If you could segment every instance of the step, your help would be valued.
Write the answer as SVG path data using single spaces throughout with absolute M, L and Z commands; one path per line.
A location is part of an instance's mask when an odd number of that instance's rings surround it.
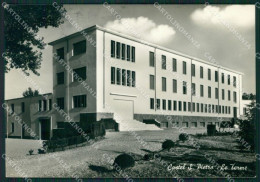
M 153 124 L 146 124 L 136 120 L 116 120 L 117 123 L 119 123 L 119 131 L 134 131 L 151 130 L 164 130 L 160 128 Z

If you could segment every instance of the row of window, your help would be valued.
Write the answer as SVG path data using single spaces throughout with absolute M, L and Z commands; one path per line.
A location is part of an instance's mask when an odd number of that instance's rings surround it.
M 76 95 L 78 96 L 73 96 L 73 108 L 83 108 L 87 107 L 87 96 L 85 95 Z M 60 109 L 64 109 L 65 107 L 65 101 L 64 97 L 59 97 L 61 98 L 57 98 L 57 105 Z
M 153 90 L 155 89 L 155 77 L 154 75 L 150 75 L 150 89 Z M 167 81 L 166 77 L 162 77 L 162 91 L 165 92 L 167 91 Z M 177 81 L 178 80 L 174 79 L 172 81 L 172 87 L 173 93 L 177 93 Z M 191 92 L 193 96 L 196 96 L 196 84 L 194 83 L 192 83 L 191 88 Z M 187 82 L 185 81 L 184 80 L 182 84 L 183 90 L 183 94 L 187 94 Z M 204 97 L 204 85 L 200 85 L 200 97 Z M 218 99 L 219 97 L 219 89 L 217 88 L 215 88 L 215 99 Z M 210 86 L 208 86 L 208 98 L 209 98 L 213 97 L 211 95 L 212 91 Z M 233 100 L 236 104 L 237 100 L 237 95 L 235 91 L 233 93 Z M 222 100 L 225 100 L 225 91 L 226 90 L 222 89 Z M 232 91 L 228 90 L 228 99 L 230 102 L 231 98 L 231 92 Z
M 156 104 L 154 98 L 150 98 L 150 109 L 155 110 L 155 107 L 158 111 L 159 110 L 162 108 L 162 110 L 177 111 L 182 111 L 195 112 L 199 112 L 204 113 L 202 112 L 209 113 L 230 114 L 231 112 L 231 107 L 229 106 L 224 106 L 209 104 L 185 102 L 173 100 L 172 102 L 172 100 L 160 99 L 156 99 Z
M 76 56 L 81 54 L 86 53 L 86 40 L 82 40 L 82 41 L 77 42 L 73 44 L 72 56 Z M 60 48 L 56 50 L 57 55 L 59 58 L 60 59 L 64 59 L 65 51 L 64 52 L 64 47 Z
M 73 69 L 72 81 L 75 82 L 73 81 L 77 81 L 73 78 L 78 77 L 82 79 L 82 80 L 86 80 L 87 76 L 86 69 L 87 71 L 86 67 L 80 67 L 82 68 Z M 57 73 L 57 83 L 58 85 L 66 83 L 65 82 L 65 76 L 64 72 L 61 72 Z
M 149 52 L 149 65 L 154 68 L 155 64 L 154 52 Z M 165 70 L 167 69 L 166 55 L 162 55 L 161 60 L 162 60 L 161 64 L 161 68 Z M 177 60 L 174 58 L 172 58 L 172 70 L 173 72 L 177 72 Z M 187 64 L 184 60 L 182 63 L 183 68 L 182 73 L 186 75 L 187 73 Z M 196 64 L 192 64 L 191 67 L 191 74 L 194 78 L 196 76 L 195 65 Z M 200 78 L 204 79 L 204 69 L 201 65 L 200 68 Z M 219 76 L 218 71 L 215 71 L 215 82 L 218 82 Z M 227 75 L 227 82 L 229 86 L 231 83 L 231 79 L 230 75 Z M 221 78 L 223 85 L 225 82 L 225 77 L 224 73 L 222 73 Z M 208 80 L 211 80 L 211 69 L 208 69 Z M 233 86 L 236 87 L 236 83 L 237 81 L 235 76 L 233 76 Z
M 24 113 L 25 111 L 25 103 L 23 102 L 21 102 L 21 112 Z M 14 109 L 15 105 L 13 104 L 11 104 L 11 109 L 12 115 L 14 113 Z
M 115 57 L 119 59 L 125 60 L 126 59 L 128 61 L 135 62 L 135 47 L 118 42 L 116 42 L 112 40 L 111 41 L 111 57 Z
M 182 122 L 182 127 L 189 127 L 190 124 L 190 127 L 195 127 L 193 128 L 198 127 L 198 122 L 189 122 L 191 123 L 187 122 Z M 199 127 L 206 127 L 206 122 L 199 122 Z M 174 127 L 172 128 L 176 127 L 179 127 L 179 122 L 174 122 L 172 123 Z M 215 124 L 218 128 L 219 126 L 219 122 L 215 122 Z M 208 125 L 213 124 L 213 122 L 209 122 L 207 123 Z
M 42 111 L 52 110 L 52 99 L 47 100 L 49 101 L 45 100 L 39 100 L 38 103 L 38 110 L 39 112 Z
M 135 85 L 136 79 L 136 75 L 135 71 L 132 71 L 124 69 L 119 68 L 111 67 L 111 84 L 115 84 L 120 85 L 133 87 L 137 86 Z

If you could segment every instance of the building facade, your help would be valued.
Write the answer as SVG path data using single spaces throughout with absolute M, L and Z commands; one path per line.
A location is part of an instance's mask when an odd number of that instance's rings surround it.
M 148 119 L 155 119 L 161 123 L 161 127 L 171 127 L 175 126 L 186 127 L 206 127 L 207 124 L 214 123 L 217 125 L 223 120 L 228 120 L 241 114 L 242 84 L 242 73 L 199 59 L 156 45 L 95 25 L 84 30 L 62 38 L 50 43 L 53 47 L 53 89 L 52 102 L 62 109 L 70 117 L 65 117 L 54 109 L 47 116 L 49 120 L 50 136 L 52 129 L 61 127 L 63 122 L 88 122 L 88 120 L 94 120 L 98 121 L 103 118 L 113 118 L 120 122 L 132 122 L 137 121 L 142 122 Z M 34 108 L 36 112 L 40 107 L 39 101 L 35 98 Z M 35 121 L 35 130 L 39 132 L 39 118 L 38 125 Z M 11 99 L 7 103 L 12 104 Z
M 76 122 L 80 122 L 80 115 L 85 114 L 87 118 L 94 118 L 99 121 L 102 118 L 113 118 L 126 121 L 152 119 L 156 118 L 164 126 L 169 127 L 174 123 L 181 126 L 188 127 L 203 127 L 210 122 L 217 122 L 221 119 L 229 119 L 240 115 L 240 108 L 242 85 L 242 73 L 168 49 L 116 32 L 97 26 L 92 26 L 81 32 L 73 34 L 50 43 L 53 47 L 53 54 L 57 55 L 54 59 L 53 63 L 54 87 L 54 99 L 61 103 L 62 107 Z M 54 116 L 56 121 L 64 122 L 64 119 L 58 114 Z M 62 82 L 59 85 L 60 74 Z M 77 75 L 82 78 L 79 81 Z

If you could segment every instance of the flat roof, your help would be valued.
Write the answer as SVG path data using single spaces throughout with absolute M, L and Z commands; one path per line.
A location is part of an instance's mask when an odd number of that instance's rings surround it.
M 178 55 L 192 60 L 196 61 L 213 66 L 220 68 L 224 70 L 232 72 L 240 75 L 244 75 L 244 73 L 221 66 L 217 64 L 206 61 L 203 60 L 177 51 L 170 49 L 142 40 L 136 38 L 128 35 L 123 34 L 119 32 L 102 27 L 98 25 L 93 25 L 95 26 L 91 26 L 83 30 L 69 35 L 51 42 L 50 41 L 49 45 L 54 45 L 64 41 L 80 35 L 82 31 L 83 32 L 90 32 L 94 30 L 100 30 L 104 32 L 119 36 L 139 43 L 153 47 L 164 51 Z
M 52 93 L 47 93 L 45 94 L 41 94 L 36 96 L 26 97 L 22 97 L 10 99 L 5 100 L 5 101 L 9 101 L 23 99 L 32 98 L 45 96 L 46 95 L 52 95 Z

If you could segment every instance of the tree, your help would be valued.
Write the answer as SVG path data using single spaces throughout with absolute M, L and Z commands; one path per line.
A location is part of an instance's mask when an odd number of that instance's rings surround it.
M 255 100 L 256 99 L 256 95 L 252 94 L 253 93 L 247 94 L 249 93 L 243 93 L 242 98 L 244 100 Z
M 30 86 L 24 93 L 23 91 L 23 97 L 26 97 L 24 98 L 29 97 L 38 96 L 39 95 L 39 91 L 37 90 L 33 91 Z
M 46 45 L 43 41 L 43 38 L 38 36 L 37 34 L 40 28 L 46 28 L 50 26 L 57 27 L 64 22 L 63 20 L 63 16 L 66 11 L 61 5 L 60 12 L 53 5 L 10 5 L 5 3 L 4 8 L 4 24 L 5 51 L 2 55 L 4 60 L 5 66 L 5 73 L 14 68 L 17 69 L 22 69 L 22 71 L 28 75 L 31 70 L 34 74 L 39 75 L 37 70 L 41 67 L 42 55 L 41 50 L 43 50 Z
M 245 118 L 247 119 L 241 120 L 239 122 L 239 126 L 240 130 L 238 133 L 238 134 L 240 138 L 239 142 L 241 146 L 241 147 L 250 149 L 250 150 L 254 151 L 255 149 L 255 145 L 256 127 L 256 113 L 258 108 L 256 107 L 256 103 L 253 99 L 251 103 L 247 105 L 247 111 L 245 115 Z

